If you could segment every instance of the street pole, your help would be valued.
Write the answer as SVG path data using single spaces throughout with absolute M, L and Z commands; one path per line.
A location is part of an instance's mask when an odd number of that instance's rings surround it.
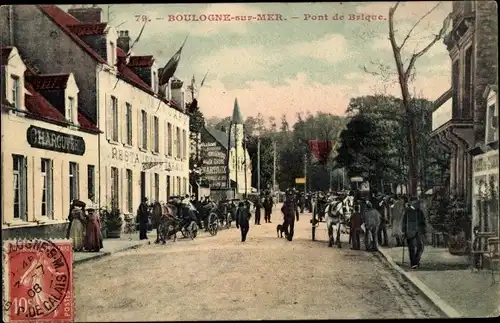
M 238 147 L 240 143 L 238 142 L 237 133 L 237 126 L 234 127 L 235 145 L 235 149 L 236 169 L 235 174 L 236 190 L 236 194 L 235 198 L 237 198 L 239 191 L 238 174 L 240 166 L 239 164 L 238 153 Z M 231 147 L 227 148 L 230 149 L 230 148 Z
M 307 194 L 307 153 L 305 153 L 304 156 L 304 180 L 305 178 L 304 185 L 304 194 Z
M 274 197 L 274 191 L 276 183 L 276 143 L 277 142 L 273 141 L 273 168 L 272 189 L 273 199 Z
M 257 140 L 258 140 L 257 143 L 257 190 L 259 195 L 260 195 L 261 187 L 261 182 L 260 184 L 261 179 L 260 168 L 261 167 L 260 162 L 260 135 L 259 133 Z

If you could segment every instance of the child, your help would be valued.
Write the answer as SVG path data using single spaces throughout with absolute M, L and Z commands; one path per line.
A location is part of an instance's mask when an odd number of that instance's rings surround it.
M 236 212 L 236 224 L 237 228 L 239 227 L 241 231 L 241 242 L 245 242 L 247 234 L 249 230 L 249 222 L 251 215 L 249 210 L 247 207 L 245 202 L 241 201 L 238 205 L 238 208 Z

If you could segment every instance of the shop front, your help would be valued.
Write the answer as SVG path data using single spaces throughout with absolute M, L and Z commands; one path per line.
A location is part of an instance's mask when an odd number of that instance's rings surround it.
M 2 186 L 2 231 L 3 239 L 15 237 L 25 237 L 58 238 L 65 236 L 69 208 L 72 199 L 95 200 L 98 195 L 98 188 L 95 181 L 98 176 L 97 132 L 78 130 L 52 123 L 31 119 L 11 112 L 2 115 L 2 149 L 1 158 L 2 166 L 1 170 Z

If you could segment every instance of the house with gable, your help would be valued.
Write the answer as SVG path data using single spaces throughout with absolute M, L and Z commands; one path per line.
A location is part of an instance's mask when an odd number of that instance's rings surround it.
M 79 87 L 78 99 L 83 112 L 105 133 L 99 136 L 99 180 L 100 194 L 97 201 L 101 207 L 117 207 L 125 214 L 134 214 L 142 198 L 147 197 L 151 201 L 165 201 L 168 196 L 189 193 L 189 118 L 185 111 L 183 82 L 174 78 L 170 81 L 164 95 L 159 95 L 159 72 L 153 56 L 137 56 L 130 52 L 130 37 L 128 31 L 117 31 L 102 19 L 102 9 L 96 6 L 73 8 L 67 12 L 54 5 L 25 5 L 21 6 L 1 6 L 0 11 L 0 35 L 3 44 L 14 45 L 34 64 L 41 73 L 66 73 L 71 70 Z
M 13 237 L 63 238 L 66 234 L 69 205 L 73 199 L 85 199 L 95 200 L 99 193 L 97 182 L 99 176 L 98 161 L 98 136 L 100 131 L 85 113 L 78 98 L 79 88 L 72 73 L 56 74 L 38 74 L 28 65 L 16 47 L 1 46 L 0 50 L 1 66 L 1 173 L 2 197 L 1 201 L 2 233 L 4 240 Z

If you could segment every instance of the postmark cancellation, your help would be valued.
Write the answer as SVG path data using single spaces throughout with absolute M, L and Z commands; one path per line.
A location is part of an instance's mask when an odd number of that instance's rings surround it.
M 42 239 L 17 239 L 3 241 L 2 265 L 3 275 L 3 316 L 5 322 L 72 322 L 74 318 L 74 313 L 72 263 L 72 245 L 71 240 L 63 239 L 52 239 L 48 240 Z

